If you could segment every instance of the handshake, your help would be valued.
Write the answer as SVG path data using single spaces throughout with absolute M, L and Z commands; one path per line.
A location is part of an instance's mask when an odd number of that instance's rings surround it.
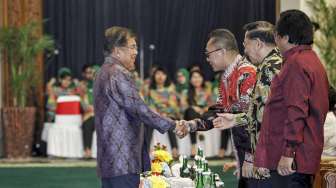
M 189 120 L 190 121 L 182 120 L 175 121 L 176 126 L 175 130 L 175 134 L 180 138 L 181 138 L 185 137 L 188 133 L 192 132 L 201 131 L 205 131 L 209 130 L 213 128 L 222 129 L 228 129 L 234 127 L 236 122 L 235 121 L 235 116 L 237 115 L 230 113 L 221 113 L 211 112 L 210 115 L 206 115 L 199 119 Z
M 175 134 L 180 138 L 181 138 L 185 137 L 188 133 L 193 132 L 195 132 L 197 128 L 196 126 L 197 126 L 196 122 L 193 120 L 188 121 L 184 120 L 179 120 L 174 122 L 176 123 Z

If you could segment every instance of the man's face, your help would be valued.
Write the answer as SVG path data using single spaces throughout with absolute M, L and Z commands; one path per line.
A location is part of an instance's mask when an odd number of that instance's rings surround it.
M 258 62 L 258 55 L 257 57 L 259 47 L 258 46 L 258 41 L 255 39 L 251 39 L 246 36 L 247 33 L 245 33 L 244 44 L 243 42 L 244 47 L 244 51 L 245 55 L 247 55 L 249 59 L 252 62 L 250 63 L 257 64 Z
M 120 49 L 119 52 L 119 59 L 128 70 L 130 70 L 130 71 L 135 69 L 135 62 L 138 51 L 136 42 L 134 38 L 129 38 L 126 46 L 118 47 Z
M 207 61 L 212 67 L 215 72 L 226 69 L 225 68 L 224 57 L 224 50 L 226 49 L 216 47 L 212 42 L 212 39 L 210 39 L 207 44 L 206 48 L 206 52 L 205 53 L 207 57 Z

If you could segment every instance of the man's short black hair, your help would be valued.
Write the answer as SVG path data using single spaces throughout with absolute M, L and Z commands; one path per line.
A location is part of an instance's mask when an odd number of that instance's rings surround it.
M 280 18 L 277 23 L 276 26 L 276 33 L 282 37 L 286 35 L 289 37 L 289 43 L 299 45 L 309 45 L 313 44 L 313 26 L 308 16 L 303 12 L 299 10 L 289 10 L 285 11 L 280 14 Z
M 255 21 L 257 22 L 252 22 L 245 25 L 243 28 L 247 33 L 246 32 L 246 37 L 250 39 L 254 39 L 258 38 L 261 41 L 267 44 L 275 45 L 274 34 L 274 25 L 266 21 Z
M 212 44 L 219 48 L 223 48 L 229 51 L 230 50 L 237 51 L 237 52 L 239 51 L 236 39 L 233 33 L 230 31 L 226 29 L 216 29 L 209 34 L 209 39 L 212 39 Z
M 135 38 L 136 40 L 136 35 L 132 32 L 134 31 L 124 27 L 114 26 L 105 30 L 104 52 L 106 54 L 104 55 L 109 55 L 115 47 L 119 47 L 126 46 L 129 38 Z

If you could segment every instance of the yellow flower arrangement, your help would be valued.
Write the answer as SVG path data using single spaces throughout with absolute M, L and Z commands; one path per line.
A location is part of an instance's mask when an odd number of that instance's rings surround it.
M 157 143 L 156 147 L 155 145 L 154 148 L 154 157 L 153 161 L 157 161 L 156 160 L 161 162 L 165 162 L 169 164 L 171 163 L 173 159 L 171 155 L 167 150 L 165 145 L 162 145 L 161 147 L 160 143 Z
M 151 167 L 151 171 L 153 175 L 158 175 L 162 174 L 163 169 L 161 163 L 158 161 L 154 161 L 156 162 L 152 162 Z
M 154 151 L 154 159 L 155 159 L 161 162 L 165 162 L 169 164 L 173 159 L 170 153 L 169 153 L 165 150 L 159 149 L 161 150 L 158 150 Z
M 152 186 L 151 188 L 167 188 L 169 185 L 163 178 L 162 176 L 153 176 L 149 177 L 149 178 L 151 182 Z

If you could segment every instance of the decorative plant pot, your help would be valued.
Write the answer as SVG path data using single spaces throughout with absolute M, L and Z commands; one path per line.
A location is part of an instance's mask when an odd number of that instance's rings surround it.
M 23 108 L 15 107 L 3 107 L 2 110 L 3 119 L 4 135 L 4 146 L 5 156 L 8 158 L 27 158 L 31 156 L 33 137 L 33 133 L 35 125 L 35 119 L 36 107 L 27 107 Z

